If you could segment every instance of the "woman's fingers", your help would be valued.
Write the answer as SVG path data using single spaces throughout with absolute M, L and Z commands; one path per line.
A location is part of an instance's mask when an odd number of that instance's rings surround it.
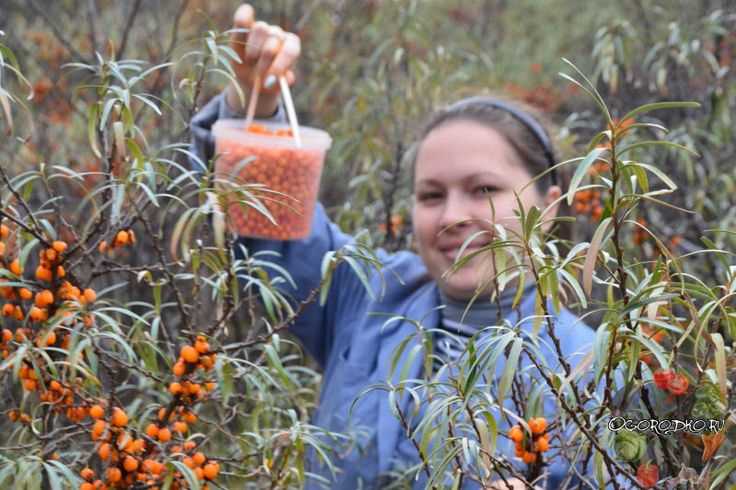
M 279 27 L 262 21 L 256 21 L 255 11 L 250 4 L 242 4 L 236 11 L 233 18 L 234 29 L 242 32 L 232 32 L 230 39 L 230 45 L 242 60 L 242 64 L 233 63 L 240 85 L 249 86 L 257 75 L 264 83 L 270 75 L 279 76 L 285 76 L 290 86 L 295 80 L 293 68 L 301 52 L 301 43 L 299 37 L 293 33 L 285 32 Z M 263 88 L 268 92 L 278 92 L 278 83 L 272 83 L 267 87 Z
M 246 44 L 245 59 L 246 63 L 255 63 L 261 56 L 264 44 L 269 37 L 271 30 L 269 25 L 262 21 L 258 21 L 253 24 Z
M 245 59 L 245 48 L 248 38 L 248 32 L 245 30 L 250 30 L 255 21 L 255 12 L 252 6 L 248 4 L 242 4 L 236 11 L 233 18 L 233 29 L 240 29 L 240 32 L 232 32 L 230 36 L 230 46 L 238 55 L 240 57 L 241 61 Z
M 269 32 L 267 37 L 263 44 L 256 68 L 256 72 L 265 80 L 267 74 L 274 60 L 284 44 L 285 35 L 282 29 L 276 26 L 269 26 Z
M 293 67 L 301 52 L 301 45 L 299 37 L 292 33 L 286 33 L 284 40 L 277 54 L 268 68 L 268 73 L 278 76 L 287 74 L 287 81 L 289 81 L 288 73 Z M 291 75 L 293 79 L 293 71 Z M 293 83 L 293 80 L 288 83 Z

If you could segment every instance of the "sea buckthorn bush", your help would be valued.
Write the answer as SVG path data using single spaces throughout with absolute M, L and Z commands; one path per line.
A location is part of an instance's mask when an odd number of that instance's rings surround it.
M 533 340 L 511 325 L 495 325 L 501 335 L 488 345 L 472 343 L 448 385 L 408 378 L 381 387 L 393 397 L 430 397 L 416 433 L 404 428 L 420 450 L 422 465 L 397 472 L 395 488 L 406 487 L 419 471 L 438 489 L 471 480 L 491 485 L 499 467 L 532 484 L 550 461 L 566 460 L 595 488 L 612 480 L 621 488 L 727 488 L 735 483 L 733 406 L 736 269 L 734 265 L 734 69 L 736 18 L 713 2 L 695 2 L 682 12 L 663 2 L 631 2 L 631 10 L 611 2 L 593 1 L 588 10 L 566 0 L 503 2 L 337 2 L 289 1 L 258 5 L 259 15 L 301 36 L 304 49 L 294 93 L 302 122 L 327 129 L 334 141 L 323 172 L 320 197 L 341 229 L 370 239 L 327 257 L 323 281 L 307 301 L 323 301 L 338 262 L 375 267 L 373 243 L 391 251 L 412 247 L 407 163 L 412 141 L 425 114 L 449 100 L 490 89 L 505 92 L 550 113 L 559 124 L 560 171 L 566 185 L 559 229 L 542 234 L 539 210 L 522 210 L 523 237 L 502 235 L 492 248 L 508 264 L 502 285 L 520 273 L 535 275 L 539 296 L 570 308 L 598 332 L 584 371 L 569 372 L 541 364 L 517 370 L 520 358 L 537 359 Z M 0 449 L 0 486 L 10 488 L 300 488 L 306 477 L 304 455 L 311 446 L 326 459 L 351 443 L 352 434 L 328 434 L 308 422 L 317 401 L 320 375 L 286 331 L 303 307 L 280 293 L 290 278 L 273 267 L 269 257 L 237 249 L 232 231 L 241 226 L 245 209 L 258 227 L 271 221 L 261 211 L 285 172 L 261 175 L 265 188 L 239 185 L 257 176 L 223 177 L 214 172 L 218 161 L 190 163 L 187 121 L 232 78 L 226 33 L 235 5 L 187 0 L 180 2 L 89 2 L 83 15 L 70 2 L 8 2 L 0 19 L 0 381 L 3 391 Z M 607 429 L 616 416 L 634 419 L 709 419 L 725 421 L 722 430 L 668 434 Z M 425 348 L 433 345 L 427 327 L 414 319 Z M 546 304 L 538 302 L 539 329 L 548 329 Z M 541 399 L 553 400 L 557 417 L 546 416 Z M 503 416 L 494 411 L 509 399 L 514 407 Z M 518 390 L 528 378 L 537 381 L 531 393 Z M 571 235 L 562 234 L 566 222 L 575 221 Z M 513 457 L 498 451 L 508 441 Z

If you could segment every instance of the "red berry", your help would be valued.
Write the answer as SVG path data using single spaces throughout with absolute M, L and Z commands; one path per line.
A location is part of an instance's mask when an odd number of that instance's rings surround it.
M 671 379 L 667 388 L 671 394 L 678 396 L 684 394 L 688 391 L 689 383 L 688 378 L 683 375 L 678 373 Z
M 675 371 L 668 369 L 661 369 L 654 372 L 654 381 L 656 386 L 661 389 L 664 390 L 668 389 L 670 382 L 675 376 Z
M 653 488 L 656 484 L 659 479 L 659 473 L 658 466 L 654 464 L 648 463 L 644 463 L 639 466 L 637 470 L 637 479 L 640 484 L 646 488 Z

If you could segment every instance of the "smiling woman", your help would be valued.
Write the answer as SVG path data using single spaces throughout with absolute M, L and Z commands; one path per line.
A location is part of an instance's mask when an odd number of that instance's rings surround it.
M 442 275 L 455 260 L 462 244 L 473 235 L 478 235 L 465 250 L 466 255 L 489 243 L 494 233 L 493 224 L 501 224 L 513 234 L 521 231 L 515 213 L 518 209 L 516 194 L 526 211 L 533 205 L 544 210 L 562 195 L 559 186 L 553 184 L 540 192 L 540 185 L 528 186 L 535 172 L 517 150 L 525 140 L 514 144 L 495 127 L 516 122 L 502 120 L 507 111 L 492 104 L 492 99 L 479 98 L 472 104 L 457 104 L 452 108 L 441 111 L 431 121 L 420 144 L 413 167 L 415 195 L 413 210 L 414 231 L 419 253 L 432 276 L 440 282 L 441 289 L 454 299 L 470 299 L 486 276 L 495 274 L 488 263 L 485 267 L 475 267 L 487 258 L 480 254 L 471 259 L 471 263 L 446 279 Z M 546 219 L 554 217 L 557 211 L 557 204 L 547 210 Z M 489 197 L 493 204 L 493 214 L 489 203 Z M 505 130 L 511 135 L 519 134 Z M 526 139 L 534 138 L 532 133 Z
M 428 122 L 413 148 L 413 185 L 416 188 L 412 214 L 418 254 L 405 251 L 391 254 L 380 248 L 375 256 L 382 263 L 383 271 L 365 271 L 360 279 L 353 269 L 343 262 L 333 272 L 324 303 L 309 300 L 322 287 L 322 265 L 325 255 L 355 245 L 355 239 L 331 222 L 320 202 L 316 205 L 309 237 L 297 241 L 240 236 L 234 252 L 237 257 L 262 251 L 276 252 L 271 260 L 294 281 L 275 281 L 301 313 L 289 324 L 290 330 L 324 370 L 320 404 L 312 420 L 315 426 L 335 433 L 355 434 L 354 445 L 344 449 L 333 438 L 322 441 L 336 450 L 330 456 L 335 473 L 325 463 L 323 455 L 309 448 L 306 452 L 307 470 L 318 476 L 326 483 L 323 489 L 387 488 L 402 481 L 416 490 L 433 480 L 448 488 L 459 472 L 459 488 L 528 488 L 531 485 L 560 488 L 568 470 L 559 443 L 566 434 L 547 432 L 544 451 L 529 443 L 525 448 L 500 438 L 490 460 L 467 461 L 450 469 L 444 461 L 455 443 L 452 431 L 462 431 L 468 424 L 458 420 L 448 427 L 434 428 L 419 423 L 431 403 L 428 389 L 413 399 L 389 390 L 370 389 L 388 382 L 401 386 L 406 380 L 439 379 L 439 386 L 460 386 L 450 371 L 463 366 L 471 338 L 479 346 L 494 342 L 489 326 L 508 331 L 517 347 L 516 357 L 497 362 L 495 378 L 492 365 L 483 386 L 465 386 L 468 391 L 452 396 L 464 396 L 475 391 L 494 403 L 476 416 L 495 417 L 498 432 L 505 433 L 520 417 L 555 417 L 556 401 L 526 357 L 519 356 L 522 341 L 534 334 L 543 366 L 574 368 L 582 354 L 590 350 L 594 332 L 562 306 L 547 322 L 548 329 L 534 330 L 532 319 L 539 316 L 540 298 L 533 281 L 523 285 L 520 301 L 515 301 L 516 288 L 511 284 L 493 302 L 480 301 L 467 307 L 477 288 L 495 274 L 486 257 L 479 254 L 454 274 L 445 274 L 457 260 L 463 243 L 476 236 L 464 253 L 473 253 L 492 241 L 495 225 L 502 225 L 510 238 L 520 231 L 515 193 L 526 210 L 536 205 L 549 221 L 558 211 L 556 202 L 562 192 L 552 173 L 527 184 L 554 164 L 554 153 L 547 133 L 538 119 L 517 105 L 484 97 L 466 99 L 440 110 Z M 250 7 L 241 7 L 235 15 L 235 26 L 251 28 L 257 43 L 246 36 L 236 42 L 244 56 L 244 66 L 237 66 L 239 89 L 247 93 L 256 81 L 287 72 L 297 61 L 299 50 L 293 35 L 257 21 Z M 215 154 L 211 128 L 219 118 L 242 117 L 243 108 L 226 96 L 236 91 L 232 87 L 214 99 L 192 120 L 193 152 L 205 163 Z M 268 120 L 285 119 L 274 95 L 265 91 L 267 103 L 255 115 Z M 514 373 L 514 390 L 535 391 L 535 402 L 510 397 L 504 385 L 505 372 Z M 465 439 L 480 443 L 478 433 L 465 433 Z M 307 481 L 307 488 L 319 488 L 319 477 Z M 394 369 L 402 352 L 413 352 Z M 382 296 L 366 292 L 366 283 Z M 554 312 L 548 300 L 545 311 Z

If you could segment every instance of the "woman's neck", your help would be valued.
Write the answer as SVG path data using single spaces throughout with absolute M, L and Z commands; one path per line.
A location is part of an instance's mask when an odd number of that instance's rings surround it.
M 511 313 L 513 302 L 518 289 L 510 283 L 499 295 L 491 300 L 485 295 L 479 295 L 468 309 L 469 299 L 458 299 L 448 296 L 441 288 L 439 292 L 441 303 L 446 306 L 441 311 L 443 318 L 459 323 L 481 327 L 496 324 L 499 319 L 505 318 Z M 536 285 L 533 279 L 525 283 L 523 297 L 530 293 Z

